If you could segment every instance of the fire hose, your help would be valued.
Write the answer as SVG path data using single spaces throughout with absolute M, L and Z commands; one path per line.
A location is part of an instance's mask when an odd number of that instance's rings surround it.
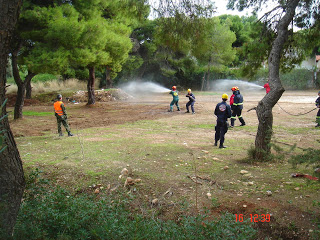
M 294 114 L 288 112 L 284 109 L 277 103 L 277 104 L 280 108 L 282 110 L 289 115 L 294 116 L 300 116 L 305 115 L 317 109 L 318 108 L 315 108 L 309 111 L 304 113 Z M 256 110 L 256 107 L 254 107 L 248 110 L 246 111 L 248 112 L 252 110 Z

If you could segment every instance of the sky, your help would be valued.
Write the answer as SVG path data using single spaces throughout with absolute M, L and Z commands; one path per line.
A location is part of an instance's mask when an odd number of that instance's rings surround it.
M 212 0 L 212 2 L 214 2 L 216 7 L 217 7 L 216 11 L 218 11 L 213 15 L 216 16 L 222 15 L 224 14 L 237 15 L 242 16 L 246 16 L 246 15 L 250 16 L 252 15 L 250 10 L 245 10 L 241 12 L 240 12 L 236 10 L 227 10 L 226 6 L 228 2 L 228 0 Z M 159 0 L 150 0 L 149 3 L 153 6 L 157 6 Z M 150 18 L 152 19 L 153 17 L 151 14 Z M 180 1 L 178 0 L 173 0 L 176 1 Z
M 251 14 L 252 13 L 248 10 L 245 10 L 241 12 L 240 12 L 236 10 L 227 10 L 226 6 L 228 2 L 228 0 L 217 0 L 215 1 L 215 5 L 217 8 L 217 13 L 215 15 L 217 16 L 225 14 L 235 15 L 244 16 L 248 15 L 249 17 Z

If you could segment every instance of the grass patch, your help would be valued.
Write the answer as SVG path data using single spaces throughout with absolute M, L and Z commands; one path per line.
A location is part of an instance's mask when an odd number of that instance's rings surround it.
M 214 131 L 215 127 L 215 124 L 198 124 L 196 125 L 188 125 L 188 128 L 198 128 L 209 129 L 213 129 Z
M 51 112 L 43 112 L 27 111 L 23 111 L 23 115 L 28 116 L 51 116 L 54 114 Z

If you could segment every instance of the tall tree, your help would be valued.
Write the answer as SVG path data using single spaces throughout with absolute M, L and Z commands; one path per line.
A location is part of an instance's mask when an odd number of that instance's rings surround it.
M 234 60 L 236 52 L 232 46 L 236 39 L 235 33 L 230 30 L 230 26 L 225 23 L 221 24 L 219 18 L 215 17 L 210 19 L 203 19 L 204 23 L 204 28 L 205 30 L 198 33 L 199 37 L 197 38 L 192 46 L 192 55 L 196 57 L 203 67 L 205 71 L 203 78 L 208 83 L 211 78 L 210 76 L 211 72 L 222 72 L 226 70 L 228 64 L 229 64 Z M 204 90 L 204 80 L 201 85 L 202 85 L 201 90 Z
M 43 73 L 46 69 L 46 73 L 53 73 L 62 72 L 62 68 L 61 64 L 52 64 L 49 68 L 50 61 L 47 60 L 43 61 L 43 58 L 39 58 L 39 50 L 42 49 L 44 50 L 43 54 L 48 54 L 48 50 L 55 52 L 54 48 L 51 48 L 52 44 L 51 42 L 44 39 L 45 34 L 48 30 L 48 14 L 44 14 L 44 16 L 37 16 L 37 12 L 39 12 L 39 7 L 52 7 L 53 3 L 49 1 L 25 0 L 22 5 L 20 17 L 16 27 L 13 40 L 11 44 L 11 49 L 12 67 L 14 79 L 18 88 L 16 101 L 14 111 L 14 119 L 23 118 L 23 112 L 22 112 L 25 96 L 31 99 L 31 80 L 36 74 Z M 20 69 L 24 70 L 28 73 L 24 77 L 20 73 Z M 49 59 L 52 61 L 58 62 L 57 59 Z M 37 56 L 34 56 L 34 52 L 36 52 Z M 54 57 L 60 57 L 58 54 Z
M 278 5 L 271 11 L 266 13 L 261 20 L 263 21 L 268 28 L 274 28 L 275 33 L 268 59 L 269 73 L 269 81 L 271 90 L 259 103 L 256 109 L 259 122 L 255 143 L 255 158 L 261 160 L 266 159 L 270 152 L 270 144 L 272 133 L 273 119 L 272 110 L 274 106 L 278 101 L 285 90 L 282 85 L 279 75 L 281 63 L 281 58 L 286 54 L 284 50 L 289 34 L 289 25 L 291 28 L 294 22 L 301 26 L 309 28 L 315 21 L 309 21 L 319 17 L 319 2 L 316 0 L 294 0 L 282 1 L 280 0 L 276 1 Z M 245 1 L 237 0 L 229 0 L 229 7 L 232 8 L 236 7 L 240 10 L 249 7 L 253 7 L 258 8 L 272 1 L 262 0 Z
M 22 163 L 9 123 L 8 118 L 4 117 L 7 114 L 5 105 L 1 112 L 0 118 L 1 120 L 0 127 L 1 125 L 1 131 L 5 131 L 4 145 L 7 147 L 0 154 L 0 239 L 9 239 L 12 234 L 16 219 L 19 209 L 25 185 Z M 7 65 L 10 43 L 16 22 L 18 18 L 22 0 L 0 0 L 0 106 L 5 102 L 6 84 L 6 65 Z

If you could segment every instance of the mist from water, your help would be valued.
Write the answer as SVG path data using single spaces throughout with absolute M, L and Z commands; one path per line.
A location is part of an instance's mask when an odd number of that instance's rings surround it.
M 225 92 L 230 91 L 232 87 L 236 86 L 239 87 L 240 91 L 240 92 L 245 91 L 259 91 L 264 89 L 264 87 L 257 84 L 256 83 L 248 82 L 240 80 L 219 79 L 218 79 L 211 82 L 210 81 L 209 87 L 211 91 L 221 91 Z
M 122 88 L 121 89 L 130 94 L 138 93 L 139 94 L 146 94 L 151 93 L 149 94 L 156 93 L 167 93 L 171 90 L 160 85 L 156 83 L 152 82 L 130 81 L 132 82 L 125 83 L 118 87 Z

